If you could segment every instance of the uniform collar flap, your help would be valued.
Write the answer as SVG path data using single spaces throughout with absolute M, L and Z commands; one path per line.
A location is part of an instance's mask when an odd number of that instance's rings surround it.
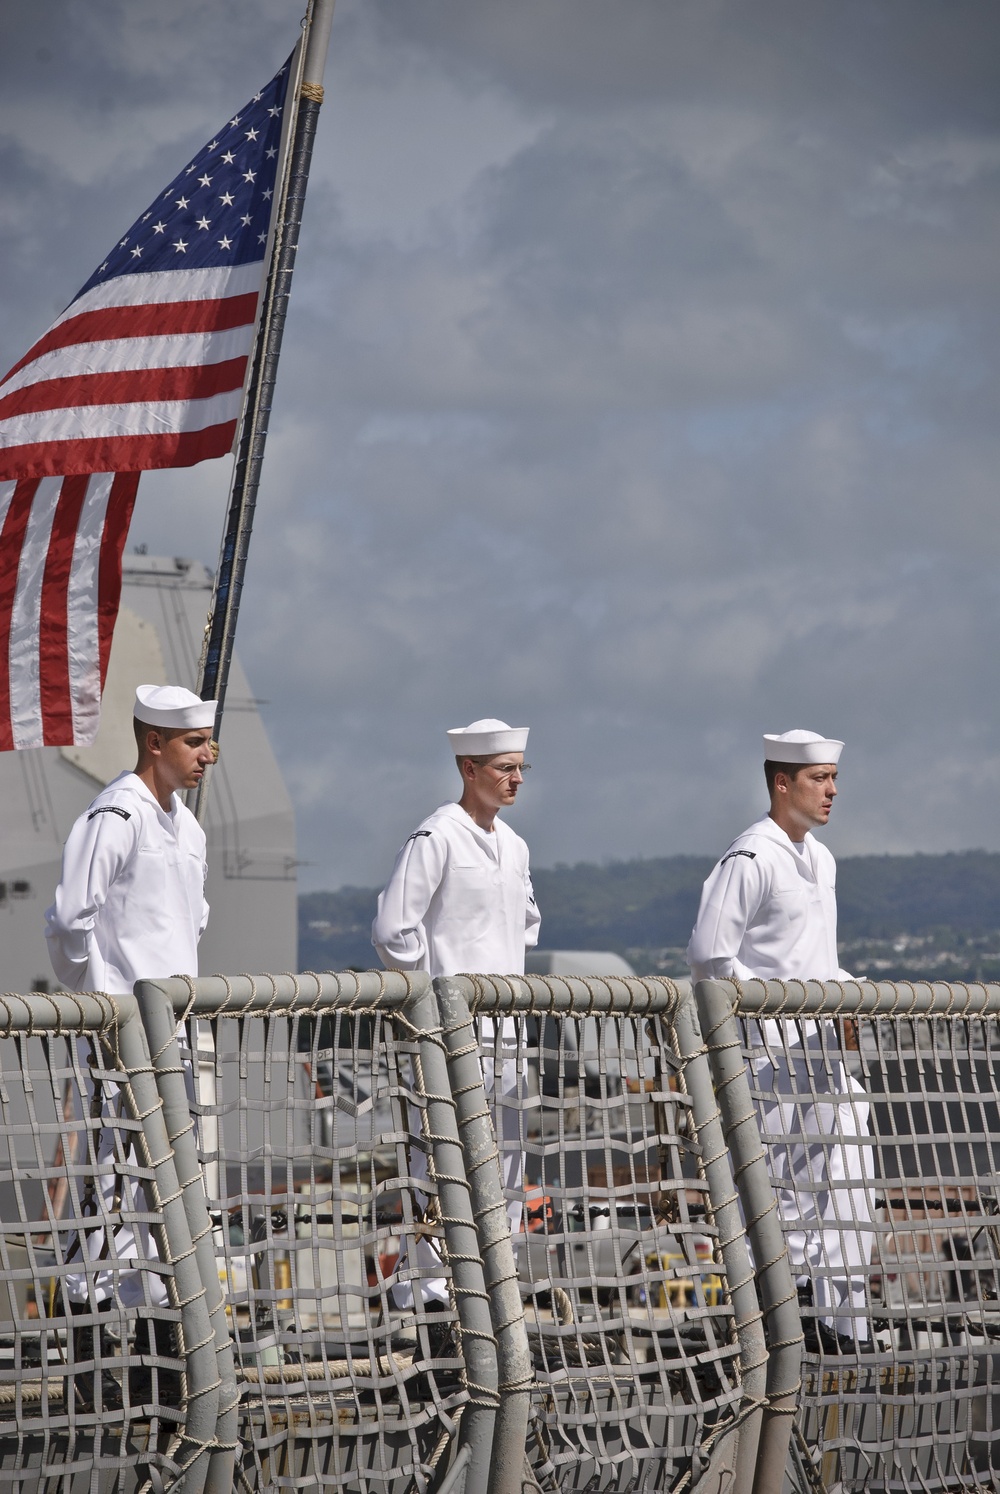
M 795 845 L 788 835 L 768 814 L 753 825 L 747 833 L 763 835 L 792 854 L 796 856 Z M 805 837 L 804 844 L 809 855 L 816 844 L 811 832 L 807 832 Z
M 494 823 L 494 828 L 492 833 L 481 828 L 461 806 L 457 801 L 441 806 L 439 812 L 467 830 L 481 845 L 495 856 L 498 837 L 502 832 L 500 828 L 501 822 L 498 816 Z
M 153 793 L 138 775 L 130 770 L 124 772 L 106 786 L 106 791 L 112 789 L 122 789 L 135 794 L 151 805 L 168 825 L 173 826 L 176 821 L 176 811 L 179 800 L 175 793 L 172 797 L 172 811 L 165 811 Z

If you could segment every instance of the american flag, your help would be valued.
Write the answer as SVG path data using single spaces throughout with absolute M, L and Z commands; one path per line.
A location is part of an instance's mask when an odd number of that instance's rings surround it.
M 122 557 L 141 470 L 185 466 L 229 453 L 234 442 L 262 285 L 273 209 L 290 62 L 225 125 L 118 241 L 58 320 L 0 382 L 0 749 L 92 743 L 98 729 L 100 703 L 120 594 Z

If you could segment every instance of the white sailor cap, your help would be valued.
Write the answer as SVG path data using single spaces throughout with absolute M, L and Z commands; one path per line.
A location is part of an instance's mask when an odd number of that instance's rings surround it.
M 524 752 L 530 728 L 512 728 L 502 721 L 494 718 L 484 718 L 462 728 L 450 729 L 447 734 L 451 750 L 456 757 L 471 756 L 491 756 L 503 753 Z
M 175 686 L 140 685 L 137 689 L 133 716 L 145 724 L 166 728 L 195 729 L 214 727 L 217 706 L 217 700 L 205 701 L 186 688 Z
M 796 765 L 838 763 L 844 745 L 842 741 L 824 738 L 814 732 L 797 729 L 777 735 L 765 734 L 763 738 L 765 760 Z

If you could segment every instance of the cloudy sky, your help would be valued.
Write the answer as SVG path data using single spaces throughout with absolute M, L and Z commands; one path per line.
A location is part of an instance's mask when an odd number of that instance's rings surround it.
M 998 228 L 1000 224 L 1000 12 L 991 0 L 622 0 L 507 0 L 338 0 L 319 133 L 240 628 L 240 649 L 297 807 L 304 888 L 380 882 L 402 837 L 457 785 L 442 731 L 486 714 L 531 726 L 532 778 L 511 818 L 538 863 L 719 850 L 762 809 L 759 733 L 801 725 L 848 741 L 829 844 L 838 853 L 1000 847 L 998 496 Z M 10 0 L 0 15 L 0 363 L 9 367 L 49 324 L 154 194 L 277 67 L 295 41 L 302 0 Z M 131 542 L 216 563 L 229 461 L 143 478 Z

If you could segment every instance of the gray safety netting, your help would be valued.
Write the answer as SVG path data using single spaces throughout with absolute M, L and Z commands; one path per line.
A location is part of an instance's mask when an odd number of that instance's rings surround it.
M 106 1020 L 101 1031 L 62 1020 L 60 1031 L 33 1035 L 27 998 L 2 997 L 0 1009 L 0 1490 L 114 1491 L 164 1485 L 176 1474 L 187 1384 L 180 1319 L 148 1148 L 118 1046 L 113 1002 L 97 996 Z M 41 1016 L 53 1016 L 44 998 L 37 998 Z M 27 1030 L 13 1031 L 14 1016 Z
M 736 1424 L 741 1398 L 739 1354 L 695 1127 L 669 1015 L 589 1015 L 553 1015 L 544 982 L 535 978 L 536 1010 L 498 1017 L 482 1014 L 489 1001 L 480 984 L 478 1028 L 486 1093 L 493 1114 L 534 1371 L 527 1453 L 537 1482 L 544 1490 L 673 1490 L 693 1486 L 724 1431 Z
M 417 1491 L 431 1488 L 476 1388 L 465 1375 L 450 1264 L 447 1259 L 417 1043 L 401 1018 L 382 1011 L 352 1012 L 327 1008 L 293 1015 L 282 1012 L 186 1021 L 199 1144 L 240 1389 L 237 1478 L 241 1487 Z
M 782 1441 L 797 1406 L 788 1477 L 799 1494 L 1000 1488 L 1000 1075 L 1000 987 L 700 984 L 695 1007 L 668 982 L 481 977 L 420 987 L 375 976 L 173 981 L 169 1004 L 87 996 L 0 997 L 0 1490 L 199 1490 L 244 1490 L 320 1487 L 366 1494 L 440 1490 L 467 1468 L 480 1489 L 491 1459 L 515 1488 L 527 1416 L 524 1486 L 556 1491 L 714 1490 L 756 1474 L 760 1494 L 778 1494 L 786 1475 Z M 771 1343 L 763 1423 L 759 1317 L 733 1189 L 738 1186 Z
M 823 1015 L 779 1015 L 781 996 L 741 1024 L 750 1086 L 801 1314 L 805 1343 L 800 1410 L 791 1445 L 795 1484 L 799 1491 L 919 1491 L 923 1494 L 1000 1485 L 1000 1034 L 996 1002 L 991 1011 L 972 1013 L 968 991 L 945 989 L 949 1011 L 933 1015 L 902 1007 L 896 1014 L 837 1013 L 842 998 L 829 986 Z M 802 998 L 790 990 L 788 1005 L 795 1011 Z M 884 1013 L 893 990 L 882 986 Z

